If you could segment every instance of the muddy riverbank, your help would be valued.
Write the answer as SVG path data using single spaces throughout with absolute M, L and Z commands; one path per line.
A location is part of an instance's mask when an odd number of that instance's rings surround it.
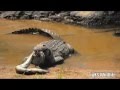
M 86 28 L 79 26 L 75 26 L 58 23 L 44 22 L 39 21 L 35 20 L 18 20 L 14 21 L 2 19 L 0 19 L 0 64 L 1 72 L 0 78 L 16 78 L 13 76 L 18 74 L 15 74 L 14 67 L 20 63 L 23 59 L 25 57 L 30 54 L 34 46 L 39 43 L 43 41 L 49 40 L 49 38 L 43 36 L 33 35 L 13 35 L 9 34 L 9 33 L 20 29 L 29 27 L 44 28 L 50 29 L 50 30 L 59 34 L 62 38 L 65 41 L 72 45 L 72 46 L 79 54 L 80 55 L 75 55 L 65 60 L 65 61 L 62 65 L 58 65 L 55 67 L 50 68 L 50 74 L 44 75 L 41 77 L 49 78 L 49 76 L 56 78 L 57 71 L 59 73 L 60 70 L 67 72 L 62 75 L 66 77 L 70 75 L 71 77 L 68 78 L 74 78 L 74 74 L 77 75 L 77 78 L 90 78 L 87 72 L 102 71 L 115 71 L 119 72 L 120 68 L 120 54 L 119 56 L 120 50 L 120 38 L 113 35 L 113 31 L 109 32 L 104 32 L 104 30 L 102 29 L 94 29 Z M 34 76 L 23 76 L 20 78 L 34 78 Z M 72 69 L 72 72 L 68 71 Z M 83 77 L 82 73 L 84 73 Z M 88 76 L 84 76 L 84 75 L 88 75 Z

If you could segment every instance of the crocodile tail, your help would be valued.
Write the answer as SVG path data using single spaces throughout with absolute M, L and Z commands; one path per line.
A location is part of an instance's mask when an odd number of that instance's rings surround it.
M 61 40 L 60 36 L 56 33 L 51 31 L 51 30 L 46 29 L 42 29 L 43 31 L 44 32 L 50 35 L 53 39 L 57 40 Z
M 35 28 L 27 28 L 25 29 L 21 29 L 17 31 L 12 32 L 12 34 L 37 34 L 46 36 L 53 39 L 60 40 L 61 40 L 60 36 L 57 34 L 47 29 L 43 29 Z

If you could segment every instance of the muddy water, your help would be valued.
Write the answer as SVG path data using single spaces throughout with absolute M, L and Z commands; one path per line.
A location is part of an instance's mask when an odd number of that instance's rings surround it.
M 39 43 L 43 41 L 49 40 L 49 38 L 43 36 L 31 35 L 15 35 L 7 34 L 13 31 L 18 30 L 22 28 L 33 27 L 41 28 L 45 28 L 49 29 L 54 32 L 58 33 L 65 41 L 72 45 L 79 54 L 77 55 L 75 55 L 67 59 L 64 64 L 63 64 L 59 66 L 66 67 L 80 68 L 89 69 L 94 69 L 99 70 L 97 69 L 114 70 L 119 70 L 120 68 L 120 38 L 112 35 L 113 32 L 98 32 L 101 30 L 95 29 L 93 31 L 93 29 L 75 26 L 58 23 L 42 22 L 34 20 L 8 21 L 10 20 L 0 20 L 0 65 L 5 65 L 9 64 L 10 65 L 14 65 L 14 66 L 18 64 L 22 61 L 24 57 L 30 54 L 34 46 Z

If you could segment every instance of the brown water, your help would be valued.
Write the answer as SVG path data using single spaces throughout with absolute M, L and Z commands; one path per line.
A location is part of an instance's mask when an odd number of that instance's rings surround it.
M 34 46 L 43 41 L 49 40 L 49 38 L 43 36 L 31 35 L 15 35 L 7 34 L 13 31 L 18 30 L 22 28 L 33 27 L 42 28 L 46 28 L 51 30 L 52 31 L 57 33 L 76 50 L 79 54 L 80 55 L 75 55 L 70 58 L 66 59 L 64 64 L 63 64 L 60 66 L 67 67 L 79 68 L 88 69 L 93 69 L 98 70 L 102 69 L 107 70 L 119 70 L 120 68 L 120 38 L 112 35 L 113 32 L 98 32 L 101 30 L 93 29 L 95 30 L 77 26 L 67 25 L 59 23 L 42 22 L 34 20 L 22 20 L 16 21 L 4 20 L 0 20 L 0 65 L 14 65 L 14 66 L 20 63 L 23 59 L 23 58 L 31 53 Z

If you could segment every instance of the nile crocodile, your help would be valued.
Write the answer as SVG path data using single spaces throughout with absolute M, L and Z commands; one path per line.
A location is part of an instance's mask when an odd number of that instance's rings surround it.
M 63 63 L 63 61 L 74 53 L 74 49 L 67 43 L 62 40 L 57 34 L 50 31 L 51 30 L 44 29 L 28 28 L 30 29 L 26 29 L 22 30 L 24 29 L 17 31 L 11 33 L 14 34 L 29 34 L 27 33 L 31 34 L 35 33 L 45 35 L 49 37 L 53 38 L 53 40 L 46 41 L 39 44 L 34 47 L 33 51 L 29 56 L 25 58 L 25 61 L 21 64 L 16 66 L 16 72 L 20 74 L 29 74 L 42 73 L 46 73 L 49 71 L 44 68 L 49 67 L 55 65 L 59 63 Z M 27 68 L 31 65 L 29 64 L 32 64 L 36 66 L 36 68 Z

